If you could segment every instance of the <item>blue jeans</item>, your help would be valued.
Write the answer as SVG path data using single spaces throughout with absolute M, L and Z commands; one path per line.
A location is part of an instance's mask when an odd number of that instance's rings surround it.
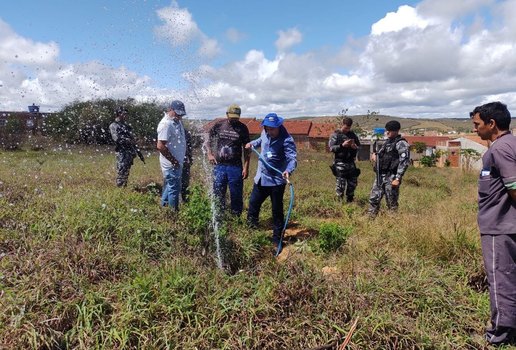
M 221 210 L 225 210 L 226 204 L 226 199 L 225 201 L 227 187 L 229 186 L 230 197 L 231 201 L 231 212 L 235 215 L 240 215 L 243 210 L 243 188 L 242 167 L 240 166 L 217 164 L 214 169 L 213 175 L 214 175 L 213 191 L 215 199 Z
M 269 197 L 271 197 L 273 225 L 273 242 L 277 244 L 280 239 L 284 224 L 284 218 L 283 197 L 285 189 L 285 184 L 274 186 L 262 186 L 260 180 L 259 183 L 254 185 L 250 198 L 248 212 L 247 220 L 250 226 L 257 227 L 259 220 L 259 215 L 263 202 Z
M 162 207 L 167 205 L 176 210 L 180 209 L 179 208 L 179 201 L 181 190 L 181 186 L 182 166 L 179 166 L 168 169 L 163 172 L 164 177 L 164 181 L 161 202 Z

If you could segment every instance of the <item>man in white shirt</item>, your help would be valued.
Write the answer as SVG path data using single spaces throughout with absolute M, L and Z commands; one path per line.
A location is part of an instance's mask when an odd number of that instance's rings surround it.
M 164 179 L 163 191 L 161 201 L 162 206 L 169 206 L 177 211 L 179 208 L 179 200 L 181 189 L 181 181 L 182 169 L 186 151 L 186 144 L 185 131 L 181 119 L 186 114 L 184 104 L 180 101 L 174 99 L 168 107 L 164 117 L 160 122 L 157 129 L 158 136 L 157 139 L 157 148 L 160 153 L 160 164 Z

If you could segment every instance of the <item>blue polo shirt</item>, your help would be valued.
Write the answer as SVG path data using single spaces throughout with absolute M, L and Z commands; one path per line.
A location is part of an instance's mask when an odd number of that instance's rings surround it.
M 273 167 L 283 172 L 287 171 L 291 174 L 295 169 L 297 165 L 297 153 L 295 143 L 293 138 L 287 131 L 284 126 L 280 126 L 280 133 L 278 137 L 274 139 L 272 139 L 263 131 L 258 139 L 250 141 L 254 148 L 261 148 L 261 156 Z M 259 160 L 257 171 L 254 181 L 257 185 L 261 181 L 261 186 L 274 186 L 286 184 L 286 180 L 276 171 L 265 165 L 263 161 Z

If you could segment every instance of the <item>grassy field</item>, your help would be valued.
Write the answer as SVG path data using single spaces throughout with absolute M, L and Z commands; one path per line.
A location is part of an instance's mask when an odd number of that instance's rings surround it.
M 357 327 L 347 349 L 484 349 L 482 333 L 489 316 L 489 302 L 484 278 L 476 219 L 476 174 L 463 174 L 455 169 L 410 168 L 402 184 L 399 215 L 382 214 L 373 222 L 364 215 L 373 175 L 370 163 L 359 163 L 362 172 L 354 204 L 343 205 L 334 199 L 334 180 L 328 167 L 331 162 L 330 154 L 302 151 L 293 180 L 296 192 L 296 202 L 284 252 L 278 259 L 273 258 L 270 243 L 270 204 L 264 205 L 260 229 L 251 231 L 239 220 L 229 220 L 222 230 L 225 262 L 230 273 L 217 269 L 209 233 L 210 208 L 205 189 L 206 177 L 198 158 L 193 175 L 194 191 L 191 202 L 177 215 L 159 206 L 159 199 L 149 184 L 162 182 L 157 157 L 154 152 L 144 167 L 136 158 L 127 190 L 114 187 L 114 156 L 107 148 L 57 148 L 44 151 L 0 153 L 0 349 L 308 349 L 333 343 L 336 350 L 357 319 Z M 245 184 L 246 206 L 251 187 L 249 179 Z M 252 156 L 253 175 L 257 160 Z

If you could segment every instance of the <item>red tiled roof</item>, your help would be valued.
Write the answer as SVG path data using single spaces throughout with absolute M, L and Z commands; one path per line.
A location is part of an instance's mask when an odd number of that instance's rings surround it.
M 250 135 L 257 135 L 261 134 L 262 128 L 260 124 L 261 124 L 261 121 L 255 120 L 254 120 L 247 124 L 249 131 Z
M 310 121 L 293 121 L 285 120 L 283 124 L 289 133 L 289 134 L 293 135 L 297 135 L 308 136 L 311 128 L 312 126 L 312 122 Z
M 289 133 L 289 134 L 299 136 L 308 136 L 312 125 L 312 121 L 294 121 L 284 120 L 283 124 Z M 261 124 L 261 120 L 254 120 L 247 124 L 249 131 L 251 135 L 257 135 L 261 133 L 262 129 Z
M 438 145 L 446 144 L 446 141 L 450 140 L 453 138 L 446 136 L 404 136 L 406 135 L 402 136 L 405 138 L 410 145 L 412 145 L 417 142 L 421 142 L 426 144 L 429 147 L 435 147 Z
M 314 138 L 330 138 L 330 137 L 335 131 L 338 127 L 336 123 L 313 123 L 309 133 L 309 137 Z

